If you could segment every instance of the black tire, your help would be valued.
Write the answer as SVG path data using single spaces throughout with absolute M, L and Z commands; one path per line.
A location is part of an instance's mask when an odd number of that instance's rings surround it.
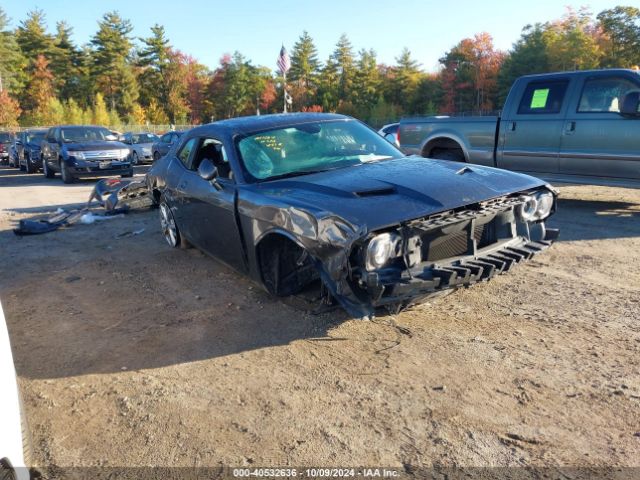
M 24 169 L 28 175 L 29 174 L 35 173 L 36 169 L 34 165 L 32 163 L 30 159 L 30 155 L 25 155 L 25 164 Z
M 461 149 L 434 149 L 429 156 L 429 158 L 460 162 L 465 162 L 464 154 Z
M 48 166 L 47 160 L 43 158 L 42 160 L 43 170 L 43 175 L 47 178 L 54 178 L 55 176 L 55 172 L 51 170 Z
M 74 182 L 75 178 L 71 174 L 68 169 L 68 167 L 62 158 L 60 161 L 60 170 L 62 182 L 66 184 L 70 184 Z
M 157 151 L 153 153 L 153 158 L 154 162 L 159 160 L 161 158 L 159 152 L 158 153 Z
M 181 248 L 185 249 L 190 247 L 190 243 L 183 237 L 180 232 L 172 212 L 167 203 L 162 199 L 160 203 L 159 211 L 161 226 L 161 230 L 164 237 L 168 244 L 173 248 Z
M 133 169 L 131 169 L 125 173 L 121 174 L 121 177 L 124 178 L 131 178 L 133 175 Z
M 18 160 L 17 167 L 20 171 L 26 171 L 26 167 L 21 162 L 20 164 L 20 160 Z M 25 160 L 26 162 L 26 158 L 25 156 Z
M 132 155 L 131 160 L 132 165 L 139 165 L 139 159 L 138 155 L 136 151 L 133 151 Z

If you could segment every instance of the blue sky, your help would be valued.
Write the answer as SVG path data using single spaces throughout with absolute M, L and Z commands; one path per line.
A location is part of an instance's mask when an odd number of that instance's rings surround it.
M 289 50 L 305 28 L 315 40 L 322 61 L 327 58 L 341 34 L 346 32 L 356 49 L 371 48 L 376 50 L 380 62 L 391 64 L 406 45 L 425 70 L 436 71 L 439 57 L 463 38 L 485 30 L 491 34 L 497 47 L 506 50 L 519 37 L 522 27 L 528 23 L 542 22 L 560 17 L 565 10 L 565 5 L 579 6 L 586 5 L 595 13 L 618 4 L 636 3 L 627 0 L 618 2 L 596 0 L 575 3 L 552 0 L 538 0 L 526 2 L 487 0 L 480 1 L 414 0 L 380 1 L 374 0 L 266 0 L 224 1 L 188 0 L 167 2 L 139 0 L 80 1 L 68 0 L 2 0 L 1 6 L 12 19 L 12 26 L 16 26 L 31 8 L 40 8 L 45 11 L 51 32 L 57 21 L 64 19 L 74 27 L 74 38 L 78 44 L 86 43 L 97 28 L 97 21 L 105 11 L 114 9 L 133 22 L 135 37 L 148 36 L 150 26 L 156 23 L 164 25 L 172 44 L 210 67 L 214 67 L 223 54 L 238 50 L 255 63 L 275 69 L 275 62 L 282 42 Z

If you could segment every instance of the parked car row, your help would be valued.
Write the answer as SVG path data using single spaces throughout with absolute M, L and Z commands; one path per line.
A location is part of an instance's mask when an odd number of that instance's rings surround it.
M 45 129 L 29 129 L 15 134 L 8 132 L 0 132 L 0 163 L 6 163 L 13 168 L 19 168 L 29 174 L 42 171 L 45 177 L 52 178 L 59 173 L 64 183 L 70 183 L 81 177 L 97 177 L 117 175 L 128 177 L 133 174 L 132 166 L 152 162 L 165 155 L 173 143 L 179 139 L 183 132 L 169 132 L 160 137 L 152 133 L 143 132 L 139 133 L 129 132 L 122 134 L 97 126 L 60 125 Z

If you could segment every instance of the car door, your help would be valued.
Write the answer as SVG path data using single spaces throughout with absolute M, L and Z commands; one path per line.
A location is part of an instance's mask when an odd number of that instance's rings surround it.
M 46 161 L 48 166 L 52 169 L 57 169 L 57 156 L 59 150 L 56 138 L 60 135 L 56 132 L 60 129 L 54 128 L 50 128 L 48 131 L 44 141 L 42 151 L 43 161 Z
M 640 76 L 632 73 L 614 73 L 604 72 L 584 77 L 580 86 L 579 95 L 575 95 L 574 104 L 566 116 L 559 159 L 559 169 L 560 173 L 573 175 L 640 179 L 640 117 L 625 117 L 619 114 L 619 108 L 626 94 L 640 91 Z
M 235 201 L 236 195 L 236 185 L 232 177 L 226 151 L 222 142 L 212 137 L 200 137 L 188 157 L 179 154 L 184 170 L 178 188 L 183 201 L 181 222 L 187 230 L 187 238 L 202 250 L 219 259 L 239 271 L 246 271 L 245 255 L 237 222 Z M 219 168 L 219 176 L 214 183 L 201 178 L 197 171 L 198 166 L 205 157 L 210 160 Z M 189 149 L 189 140 L 181 150 Z
M 566 100 L 570 82 L 568 78 L 555 78 L 544 80 L 534 79 L 520 86 L 520 92 L 514 92 L 516 101 L 512 102 L 508 110 L 501 119 L 499 147 L 497 154 L 498 166 L 515 171 L 549 173 L 556 173 L 558 169 L 558 159 L 563 125 L 567 107 Z

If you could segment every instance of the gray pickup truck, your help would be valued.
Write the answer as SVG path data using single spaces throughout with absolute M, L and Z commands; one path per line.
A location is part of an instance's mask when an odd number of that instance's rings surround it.
M 417 154 L 426 157 L 473 163 L 529 173 L 552 182 L 640 187 L 640 72 L 626 69 L 565 72 L 519 77 L 512 87 L 500 116 L 454 117 L 426 117 L 401 119 L 399 133 L 401 149 L 408 154 Z

